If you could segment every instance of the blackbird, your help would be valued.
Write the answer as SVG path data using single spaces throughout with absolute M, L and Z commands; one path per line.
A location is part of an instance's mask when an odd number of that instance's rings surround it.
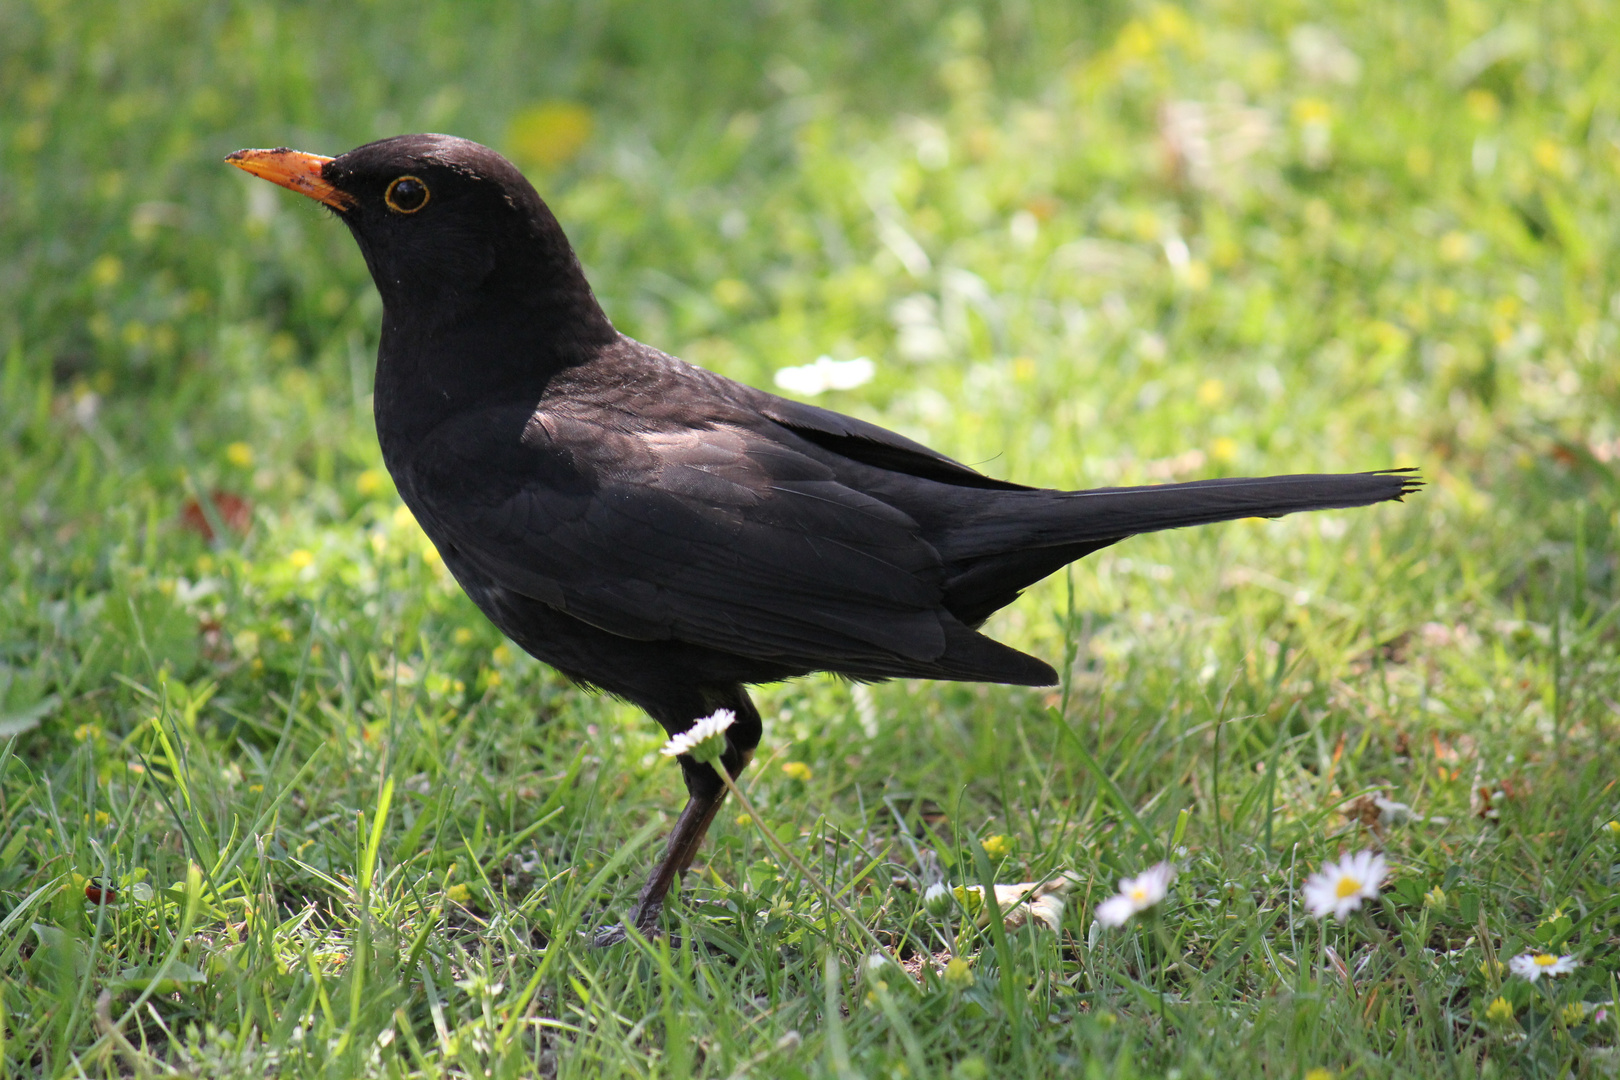
M 1045 686 L 1058 681 L 1051 665 L 977 633 L 987 617 L 1054 570 L 1134 534 L 1226 520 L 1395 501 L 1420 486 L 1409 470 L 1221 479 L 1147 487 L 1067 491 L 1032 488 L 993 478 L 879 426 L 734 382 L 619 334 L 596 300 L 562 228 L 528 181 L 498 153 L 462 138 L 422 133 L 383 139 L 331 158 L 283 149 L 236 151 L 227 162 L 326 204 L 352 231 L 384 303 L 373 407 L 382 456 L 401 496 L 472 601 L 514 643 L 574 681 L 636 703 L 673 736 L 722 708 L 735 712 L 722 762 L 734 777 L 747 766 L 763 729 L 745 687 L 826 670 L 858 681 L 906 677 Z M 681 758 L 689 799 L 628 920 L 652 934 L 673 878 L 687 869 L 726 792 L 711 767 Z M 597 941 L 622 940 L 623 929 L 610 926 Z

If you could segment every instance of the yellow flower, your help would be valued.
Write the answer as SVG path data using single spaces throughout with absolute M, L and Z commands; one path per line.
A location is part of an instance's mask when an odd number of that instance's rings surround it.
M 1296 123 L 1303 125 L 1318 124 L 1326 124 L 1332 119 L 1334 111 L 1332 105 L 1321 99 L 1306 97 L 1294 102 L 1291 109 L 1292 116 Z
M 946 984 L 956 989 L 965 989 L 974 985 L 975 977 L 968 961 L 959 956 L 955 956 L 948 961 L 944 969 L 943 978 Z
M 299 548 L 288 554 L 288 562 L 296 569 L 303 569 L 313 564 L 315 558 L 308 550 Z
M 355 486 L 358 493 L 363 496 L 371 496 L 384 489 L 385 475 L 381 470 L 373 468 L 364 470 L 356 477 Z
M 992 859 L 1002 859 L 1011 853 L 1013 845 L 1006 835 L 994 835 L 982 841 L 982 845 L 987 855 Z
M 1498 996 L 1488 1006 L 1485 1013 L 1487 1019 L 1493 1023 L 1502 1024 L 1511 1020 L 1514 1015 L 1514 1008 L 1504 997 Z
M 508 143 L 514 156 L 526 163 L 548 168 L 564 164 L 578 154 L 590 137 L 594 124 L 593 114 L 586 106 L 570 101 L 548 101 L 532 105 L 520 111 L 508 126 Z
M 252 447 L 245 442 L 237 441 L 228 445 L 225 450 L 225 457 L 230 464 L 239 468 L 247 468 L 252 465 L 254 457 Z
M 452 901 L 458 903 L 466 903 L 470 898 L 470 888 L 465 884 L 459 883 L 450 886 L 445 895 Z
M 745 283 L 735 278 L 728 277 L 716 281 L 712 288 L 712 294 L 717 302 L 727 308 L 737 308 L 749 301 L 753 294 Z
M 1620 820 L 1612 820 L 1607 823 L 1605 827 L 1613 836 L 1620 837 Z
M 1461 262 L 1469 258 L 1473 253 L 1473 243 L 1468 235 L 1459 231 L 1450 231 L 1442 237 L 1439 244 L 1439 254 L 1442 260 L 1451 263 Z
M 752 817 L 747 813 L 737 815 L 735 819 L 735 824 L 739 827 L 745 828 L 751 826 L 753 822 Z
M 1552 172 L 1562 171 L 1562 165 L 1563 157 L 1561 149 L 1555 141 L 1544 137 L 1534 145 L 1532 155 L 1537 164 L 1545 171 Z
M 1370 327 L 1371 335 L 1381 350 L 1392 353 L 1402 352 L 1410 342 L 1410 335 L 1403 329 L 1385 320 L 1376 320 Z
M 472 642 L 474 635 L 473 631 L 466 627 L 457 627 L 452 634 L 452 639 L 455 645 L 466 645 Z
M 1334 1073 L 1326 1068 L 1316 1067 L 1306 1072 L 1303 1080 L 1334 1080 Z
M 1588 1014 L 1588 1006 L 1582 1002 L 1573 1002 L 1564 1006 L 1561 1012 L 1561 1018 L 1566 1026 L 1571 1026 L 1583 1022 Z
M 1469 91 L 1465 98 L 1468 110 L 1474 119 L 1484 122 L 1491 122 L 1499 118 L 1502 109 L 1500 100 L 1488 90 L 1476 88 Z
M 107 287 L 115 284 L 121 279 L 123 268 L 121 260 L 116 255 L 106 254 L 99 257 L 91 266 L 90 275 L 92 283 L 98 287 Z
M 782 772 L 792 779 L 803 782 L 810 780 L 813 771 L 804 762 L 790 761 L 782 765 Z
M 498 664 L 505 664 L 510 662 L 513 655 L 511 649 L 504 644 L 496 646 L 492 651 L 491 657 L 494 662 Z

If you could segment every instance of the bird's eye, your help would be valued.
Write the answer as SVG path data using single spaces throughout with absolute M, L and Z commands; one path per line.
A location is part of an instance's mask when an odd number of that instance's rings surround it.
M 418 178 L 409 175 L 399 177 L 392 181 L 385 192 L 385 201 L 390 208 L 398 213 L 409 214 L 417 212 L 427 204 L 430 195 L 428 187 Z

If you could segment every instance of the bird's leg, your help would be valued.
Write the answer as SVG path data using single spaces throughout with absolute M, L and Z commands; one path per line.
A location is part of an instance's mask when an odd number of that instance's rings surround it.
M 629 918 L 644 935 L 654 932 L 667 894 L 677 875 L 683 876 L 690 867 L 705 835 L 727 794 L 726 788 L 709 764 L 696 763 L 691 769 L 682 761 L 689 792 L 688 800 L 669 838 L 664 855 L 656 866 L 640 893 Z M 736 771 L 746 765 L 746 757 Z
M 677 875 L 684 875 L 692 864 L 703 839 L 726 796 L 726 787 L 711 765 L 694 761 L 683 756 L 680 761 L 689 795 L 688 800 L 671 833 L 664 853 L 643 887 L 628 919 L 645 936 L 655 935 L 665 899 Z M 735 700 L 722 704 L 736 711 L 737 720 L 727 732 L 727 748 L 720 761 L 734 779 L 739 776 L 749 762 L 762 733 L 762 726 L 758 713 L 744 691 L 738 687 Z M 615 944 L 624 939 L 623 927 L 615 926 L 601 930 L 596 939 L 598 945 Z M 694 717 L 687 720 L 676 732 L 690 726 Z

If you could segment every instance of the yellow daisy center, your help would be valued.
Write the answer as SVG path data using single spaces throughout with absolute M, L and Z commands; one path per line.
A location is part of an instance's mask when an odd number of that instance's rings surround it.
M 1533 957 L 1533 962 L 1537 965 L 1543 967 L 1554 966 L 1557 962 L 1558 958 L 1549 954 L 1539 954 Z
M 1341 900 L 1358 894 L 1362 891 L 1362 884 L 1356 879 L 1346 875 L 1340 879 L 1335 890 L 1335 896 Z
M 1147 892 L 1145 888 L 1137 887 L 1131 890 L 1129 896 L 1132 901 L 1140 903 L 1146 900 L 1147 896 Z

